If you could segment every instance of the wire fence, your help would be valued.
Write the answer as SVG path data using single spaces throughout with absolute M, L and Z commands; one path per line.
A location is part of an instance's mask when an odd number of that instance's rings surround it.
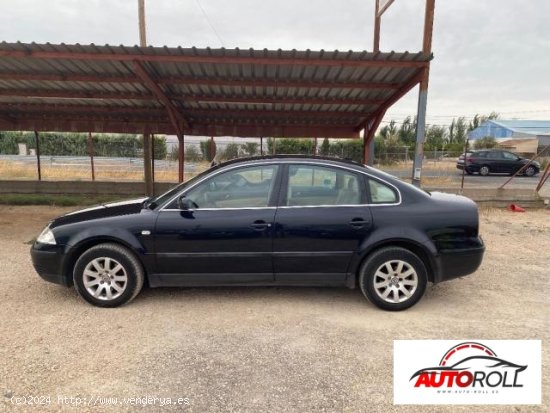
M 137 146 L 130 156 L 98 156 L 40 155 L 40 174 L 42 180 L 55 181 L 130 181 L 139 182 L 144 180 L 143 150 Z M 422 186 L 430 188 L 443 188 L 480 187 L 497 188 L 507 179 L 506 175 L 493 174 L 487 178 L 477 175 L 468 175 L 463 178 L 463 171 L 457 168 L 457 163 L 460 152 L 435 150 L 424 152 L 422 175 Z M 414 153 L 406 147 L 391 151 L 387 151 L 382 148 L 375 152 L 374 166 L 403 180 L 410 181 L 412 176 Z M 38 157 L 34 154 L 0 155 L 0 180 L 38 180 Z M 261 145 L 227 143 L 216 148 L 216 160 L 218 161 L 263 154 L 284 154 L 288 148 L 274 146 L 265 142 Z M 177 145 L 165 150 L 162 159 L 153 160 L 154 178 L 155 182 L 178 182 Z M 197 143 L 187 143 L 185 149 L 184 176 L 188 179 L 210 167 L 211 161 L 205 154 L 209 154 L 208 149 L 203 148 Z M 362 148 L 356 144 L 352 145 L 333 145 L 329 155 L 347 159 L 355 159 L 358 155 L 357 146 L 361 149 L 358 156 L 362 156 Z M 511 184 L 523 188 L 536 188 L 539 180 L 519 177 Z M 323 154 L 321 145 L 311 146 L 302 143 L 303 146 L 293 151 L 305 154 Z M 550 162 L 550 157 L 539 158 L 541 165 L 540 176 Z

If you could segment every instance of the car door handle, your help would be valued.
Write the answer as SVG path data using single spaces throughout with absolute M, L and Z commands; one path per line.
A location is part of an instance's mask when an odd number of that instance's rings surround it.
M 371 223 L 367 220 L 362 219 L 364 218 L 353 218 L 348 224 L 354 228 L 361 228 Z
M 252 223 L 251 226 L 253 228 L 256 230 L 263 230 L 267 228 L 271 227 L 271 223 L 268 223 L 262 220 L 257 220 Z

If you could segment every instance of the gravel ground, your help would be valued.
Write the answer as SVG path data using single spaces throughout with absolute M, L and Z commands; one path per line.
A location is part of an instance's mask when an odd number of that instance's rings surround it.
M 165 408 L 171 411 L 214 412 L 228 411 L 251 412 L 283 411 L 302 412 L 399 412 L 431 411 L 536 412 L 549 411 L 549 327 L 547 311 L 549 290 L 550 211 L 529 211 L 523 214 L 494 210 L 482 211 L 482 233 L 488 248 L 482 268 L 472 276 L 430 287 L 422 301 L 410 310 L 399 313 L 382 312 L 365 301 L 358 290 L 307 288 L 270 288 L 166 289 L 146 290 L 129 306 L 112 310 L 95 308 L 80 300 L 73 290 L 44 282 L 35 273 L 30 263 L 28 242 L 49 219 L 68 210 L 49 207 L 4 207 L 0 213 L 0 361 L 0 411 L 77 411 L 76 407 L 58 404 L 58 396 L 92 398 L 151 396 L 188 399 L 183 405 Z M 442 407 L 394 406 L 392 384 L 392 339 L 543 339 L 543 402 L 541 406 Z M 9 401 L 12 395 L 51 396 L 51 406 L 44 408 L 34 406 L 16 407 Z M 116 411 L 160 411 L 159 403 L 149 408 L 121 406 L 84 406 L 79 411 L 107 412 Z

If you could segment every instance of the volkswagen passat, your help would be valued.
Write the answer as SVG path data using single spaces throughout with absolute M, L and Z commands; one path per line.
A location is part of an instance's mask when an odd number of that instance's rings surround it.
M 87 302 L 102 307 L 115 307 L 135 299 L 145 283 L 151 287 L 175 286 L 310 286 L 359 287 L 365 296 L 378 307 L 388 310 L 401 310 L 412 306 L 422 297 L 428 282 L 436 283 L 475 272 L 482 261 L 484 246 L 479 234 L 477 205 L 465 197 L 440 193 L 427 193 L 378 170 L 360 164 L 332 159 L 282 156 L 236 160 L 214 167 L 158 197 L 108 204 L 67 214 L 51 221 L 39 236 L 31 249 L 33 264 L 39 275 L 47 281 L 73 287 Z

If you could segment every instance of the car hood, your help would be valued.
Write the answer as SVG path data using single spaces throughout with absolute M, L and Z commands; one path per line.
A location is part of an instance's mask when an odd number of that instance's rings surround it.
M 50 224 L 52 228 L 61 225 L 97 219 L 125 215 L 136 214 L 140 213 L 143 207 L 143 202 L 149 198 L 141 198 L 118 202 L 104 204 L 71 212 L 57 218 Z

